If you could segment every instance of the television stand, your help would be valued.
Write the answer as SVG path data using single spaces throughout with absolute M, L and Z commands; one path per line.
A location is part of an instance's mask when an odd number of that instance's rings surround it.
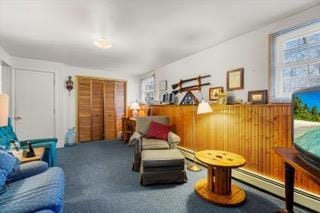
M 320 170 L 313 167 L 309 164 L 304 161 L 298 156 L 298 152 L 294 149 L 290 148 L 286 148 L 276 147 L 278 148 L 273 148 L 273 150 L 276 154 L 282 158 L 284 162 L 285 174 L 285 197 L 286 209 L 284 209 L 285 212 L 289 212 L 289 213 L 293 212 L 294 196 L 293 197 L 294 191 L 294 182 L 295 170 L 299 170 L 300 171 L 307 177 L 315 183 L 320 185 Z

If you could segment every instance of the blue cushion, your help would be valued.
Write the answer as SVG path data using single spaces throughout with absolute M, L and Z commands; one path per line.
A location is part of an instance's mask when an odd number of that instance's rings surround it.
M 7 177 L 7 183 L 15 182 L 16 181 L 33 176 L 41 173 L 47 170 L 48 169 L 48 165 L 46 162 L 42 161 L 34 161 L 28 163 L 22 164 L 15 166 L 13 170 Z
M 64 175 L 62 169 L 57 167 L 52 167 L 46 171 L 34 176 L 27 178 L 8 184 L 7 191 L 0 196 L 0 200 L 1 212 L 13 212 L 17 213 L 24 212 L 35 212 L 43 210 L 47 210 L 44 212 L 63 212 L 64 181 Z
M 16 165 L 17 165 L 18 161 L 14 156 L 3 150 L 2 146 L 0 149 L 0 187 L 2 188 L 5 184 L 7 177 L 13 170 Z

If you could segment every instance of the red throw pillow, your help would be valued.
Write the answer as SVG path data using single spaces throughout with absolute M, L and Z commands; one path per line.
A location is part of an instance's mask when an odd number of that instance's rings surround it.
M 147 138 L 153 138 L 158 139 L 167 140 L 167 137 L 170 130 L 169 131 L 169 126 L 167 125 L 162 124 L 157 122 L 151 121 L 150 126 L 146 135 Z

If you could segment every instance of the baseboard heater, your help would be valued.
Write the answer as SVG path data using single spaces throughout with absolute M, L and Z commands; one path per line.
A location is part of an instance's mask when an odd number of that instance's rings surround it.
M 249 184 L 255 187 L 263 190 L 282 198 L 284 198 L 285 191 L 284 190 L 284 184 L 278 181 L 256 173 L 245 169 L 237 168 L 239 169 L 233 169 L 232 174 L 233 178 Z M 314 194 L 310 192 L 300 189 L 295 188 L 294 193 L 294 203 L 305 207 L 315 211 L 319 211 L 320 207 L 320 200 L 319 195 Z M 178 149 L 180 149 L 186 158 L 193 161 L 193 151 L 182 147 L 178 146 Z M 198 163 L 202 165 L 206 166 L 199 162 Z

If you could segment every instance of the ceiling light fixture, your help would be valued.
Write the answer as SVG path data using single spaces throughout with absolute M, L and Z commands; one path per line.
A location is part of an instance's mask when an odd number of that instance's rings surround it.
M 98 39 L 94 41 L 94 45 L 98 47 L 98 48 L 105 49 L 112 47 L 112 45 L 110 41 L 104 38 L 99 38 L 101 39 Z

